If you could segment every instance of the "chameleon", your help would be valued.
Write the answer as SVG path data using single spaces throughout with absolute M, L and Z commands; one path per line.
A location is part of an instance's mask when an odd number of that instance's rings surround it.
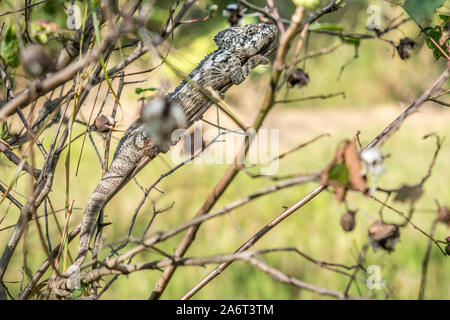
M 231 27 L 217 33 L 214 38 L 217 49 L 204 57 L 194 70 L 188 76 L 189 81 L 183 81 L 170 93 L 166 97 L 167 103 L 177 103 L 182 107 L 186 118 L 186 128 L 201 117 L 211 104 L 210 100 L 197 88 L 211 87 L 216 91 L 223 95 L 230 86 L 242 83 L 256 66 L 268 64 L 270 60 L 263 54 L 267 54 L 277 45 L 278 31 L 276 25 L 260 23 L 236 27 Z M 85 208 L 82 219 L 78 252 L 74 265 L 81 266 L 89 250 L 89 245 L 95 229 L 95 222 L 101 210 L 120 187 L 122 183 L 136 167 L 144 156 L 154 159 L 159 153 L 165 153 L 170 149 L 170 145 L 154 143 L 144 128 L 146 124 L 141 117 L 130 125 L 119 142 L 109 168 L 91 195 Z

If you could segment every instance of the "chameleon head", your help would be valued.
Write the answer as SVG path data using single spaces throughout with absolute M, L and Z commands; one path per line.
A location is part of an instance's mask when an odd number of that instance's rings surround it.
M 219 32 L 214 39 L 219 49 L 228 50 L 232 51 L 238 58 L 247 58 L 259 54 L 264 54 L 271 46 L 275 44 L 278 36 L 278 30 L 276 26 L 271 24 L 258 23 L 260 24 L 251 24 L 240 27 L 232 27 Z

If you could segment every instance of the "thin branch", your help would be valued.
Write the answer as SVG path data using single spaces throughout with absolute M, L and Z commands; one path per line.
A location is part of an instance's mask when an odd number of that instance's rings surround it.
M 276 217 L 269 223 L 261 229 L 241 246 L 240 248 L 235 251 L 235 253 L 241 253 L 248 250 L 250 248 L 261 238 L 271 230 L 277 225 L 288 217 L 293 213 L 310 201 L 316 196 L 322 192 L 322 191 L 327 188 L 321 185 L 316 188 L 310 193 Z M 212 280 L 224 271 L 232 262 L 226 262 L 221 264 L 217 267 L 205 277 L 196 285 L 191 289 L 181 298 L 182 300 L 189 299 L 194 295 Z
M 376 196 L 370 195 L 366 196 L 377 202 L 383 205 L 387 208 L 393 211 L 406 220 L 413 228 L 417 230 L 423 234 L 428 238 L 435 243 L 436 247 L 437 246 L 444 256 L 446 255 L 445 251 L 440 246 L 438 241 L 434 239 L 434 238 L 424 231 L 414 223 L 412 221 L 408 216 L 399 210 L 396 209 L 375 197 Z
M 449 71 L 447 67 L 444 72 L 427 88 L 423 94 L 419 97 L 399 116 L 391 123 L 362 150 L 364 150 L 376 147 L 379 147 L 385 143 L 388 138 L 398 130 L 406 118 L 412 114 L 418 111 L 420 107 L 435 91 L 439 90 L 449 77 Z
M 312 96 L 299 98 L 295 99 L 284 100 L 280 100 L 273 102 L 276 104 L 283 104 L 297 102 L 310 100 L 321 99 L 326 99 L 338 96 L 342 96 L 343 98 L 347 97 L 345 96 L 345 92 L 337 92 L 339 93 L 326 94 L 328 95 L 323 94 Z
M 425 297 L 425 291 L 427 279 L 427 275 L 429 260 L 430 260 L 432 244 L 432 240 L 430 238 L 427 244 L 427 248 L 422 262 L 422 268 L 420 286 L 419 291 L 418 300 L 423 300 Z M 432 224 L 431 226 L 430 233 L 430 237 L 433 237 L 435 232 L 438 221 L 435 219 Z M 439 204 L 438 206 L 438 211 L 439 209 Z
M 28 9 L 46 2 L 50 0 L 42 0 L 42 1 L 32 4 L 28 5 L 25 7 L 18 9 L 10 11 L 5 11 L 7 12 L 0 13 L 0 17 L 6 16 L 7 15 L 16 13 L 27 10 Z

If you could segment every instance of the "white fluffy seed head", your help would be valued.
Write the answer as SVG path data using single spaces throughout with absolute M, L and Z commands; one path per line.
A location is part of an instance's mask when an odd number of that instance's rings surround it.
M 152 140 L 156 144 L 172 144 L 172 134 L 176 129 L 184 127 L 186 124 L 186 120 L 184 110 L 178 103 L 169 101 L 164 98 L 157 98 L 148 103 L 143 109 L 141 114 L 141 118 L 144 123 L 144 135 Z
M 151 101 L 144 106 L 142 110 L 141 117 L 144 123 L 148 124 L 147 123 L 158 117 L 162 114 L 166 103 L 164 98 L 158 98 Z
M 365 166 L 364 167 L 363 172 L 364 174 L 368 172 L 378 176 L 382 174 L 386 171 L 386 169 L 383 162 L 385 158 L 380 149 L 374 148 L 370 148 L 372 149 L 368 149 L 361 152 L 361 159 L 362 159 Z

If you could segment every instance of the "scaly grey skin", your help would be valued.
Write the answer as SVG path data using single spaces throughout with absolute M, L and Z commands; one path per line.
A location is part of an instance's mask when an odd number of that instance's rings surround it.
M 200 87 L 211 87 L 222 94 L 233 84 L 237 85 L 244 81 L 252 69 L 261 64 L 268 64 L 268 59 L 262 55 L 268 52 L 276 43 L 278 30 L 275 25 L 265 24 L 254 24 L 241 27 L 232 27 L 219 32 L 214 39 L 218 49 L 206 56 L 190 74 L 188 78 Z M 84 211 L 79 244 L 78 255 L 74 263 L 81 266 L 88 251 L 90 241 L 94 231 L 95 221 L 100 211 L 106 204 L 118 189 L 123 181 L 133 170 L 146 154 L 152 159 L 160 153 L 168 152 L 170 146 L 153 144 L 150 137 L 145 136 L 142 129 L 144 125 L 139 118 L 128 128 L 118 145 L 110 167 L 92 194 Z M 209 100 L 198 90 L 184 80 L 176 89 L 167 96 L 169 101 L 178 102 L 184 109 L 187 121 L 187 127 L 200 118 L 211 104 Z

